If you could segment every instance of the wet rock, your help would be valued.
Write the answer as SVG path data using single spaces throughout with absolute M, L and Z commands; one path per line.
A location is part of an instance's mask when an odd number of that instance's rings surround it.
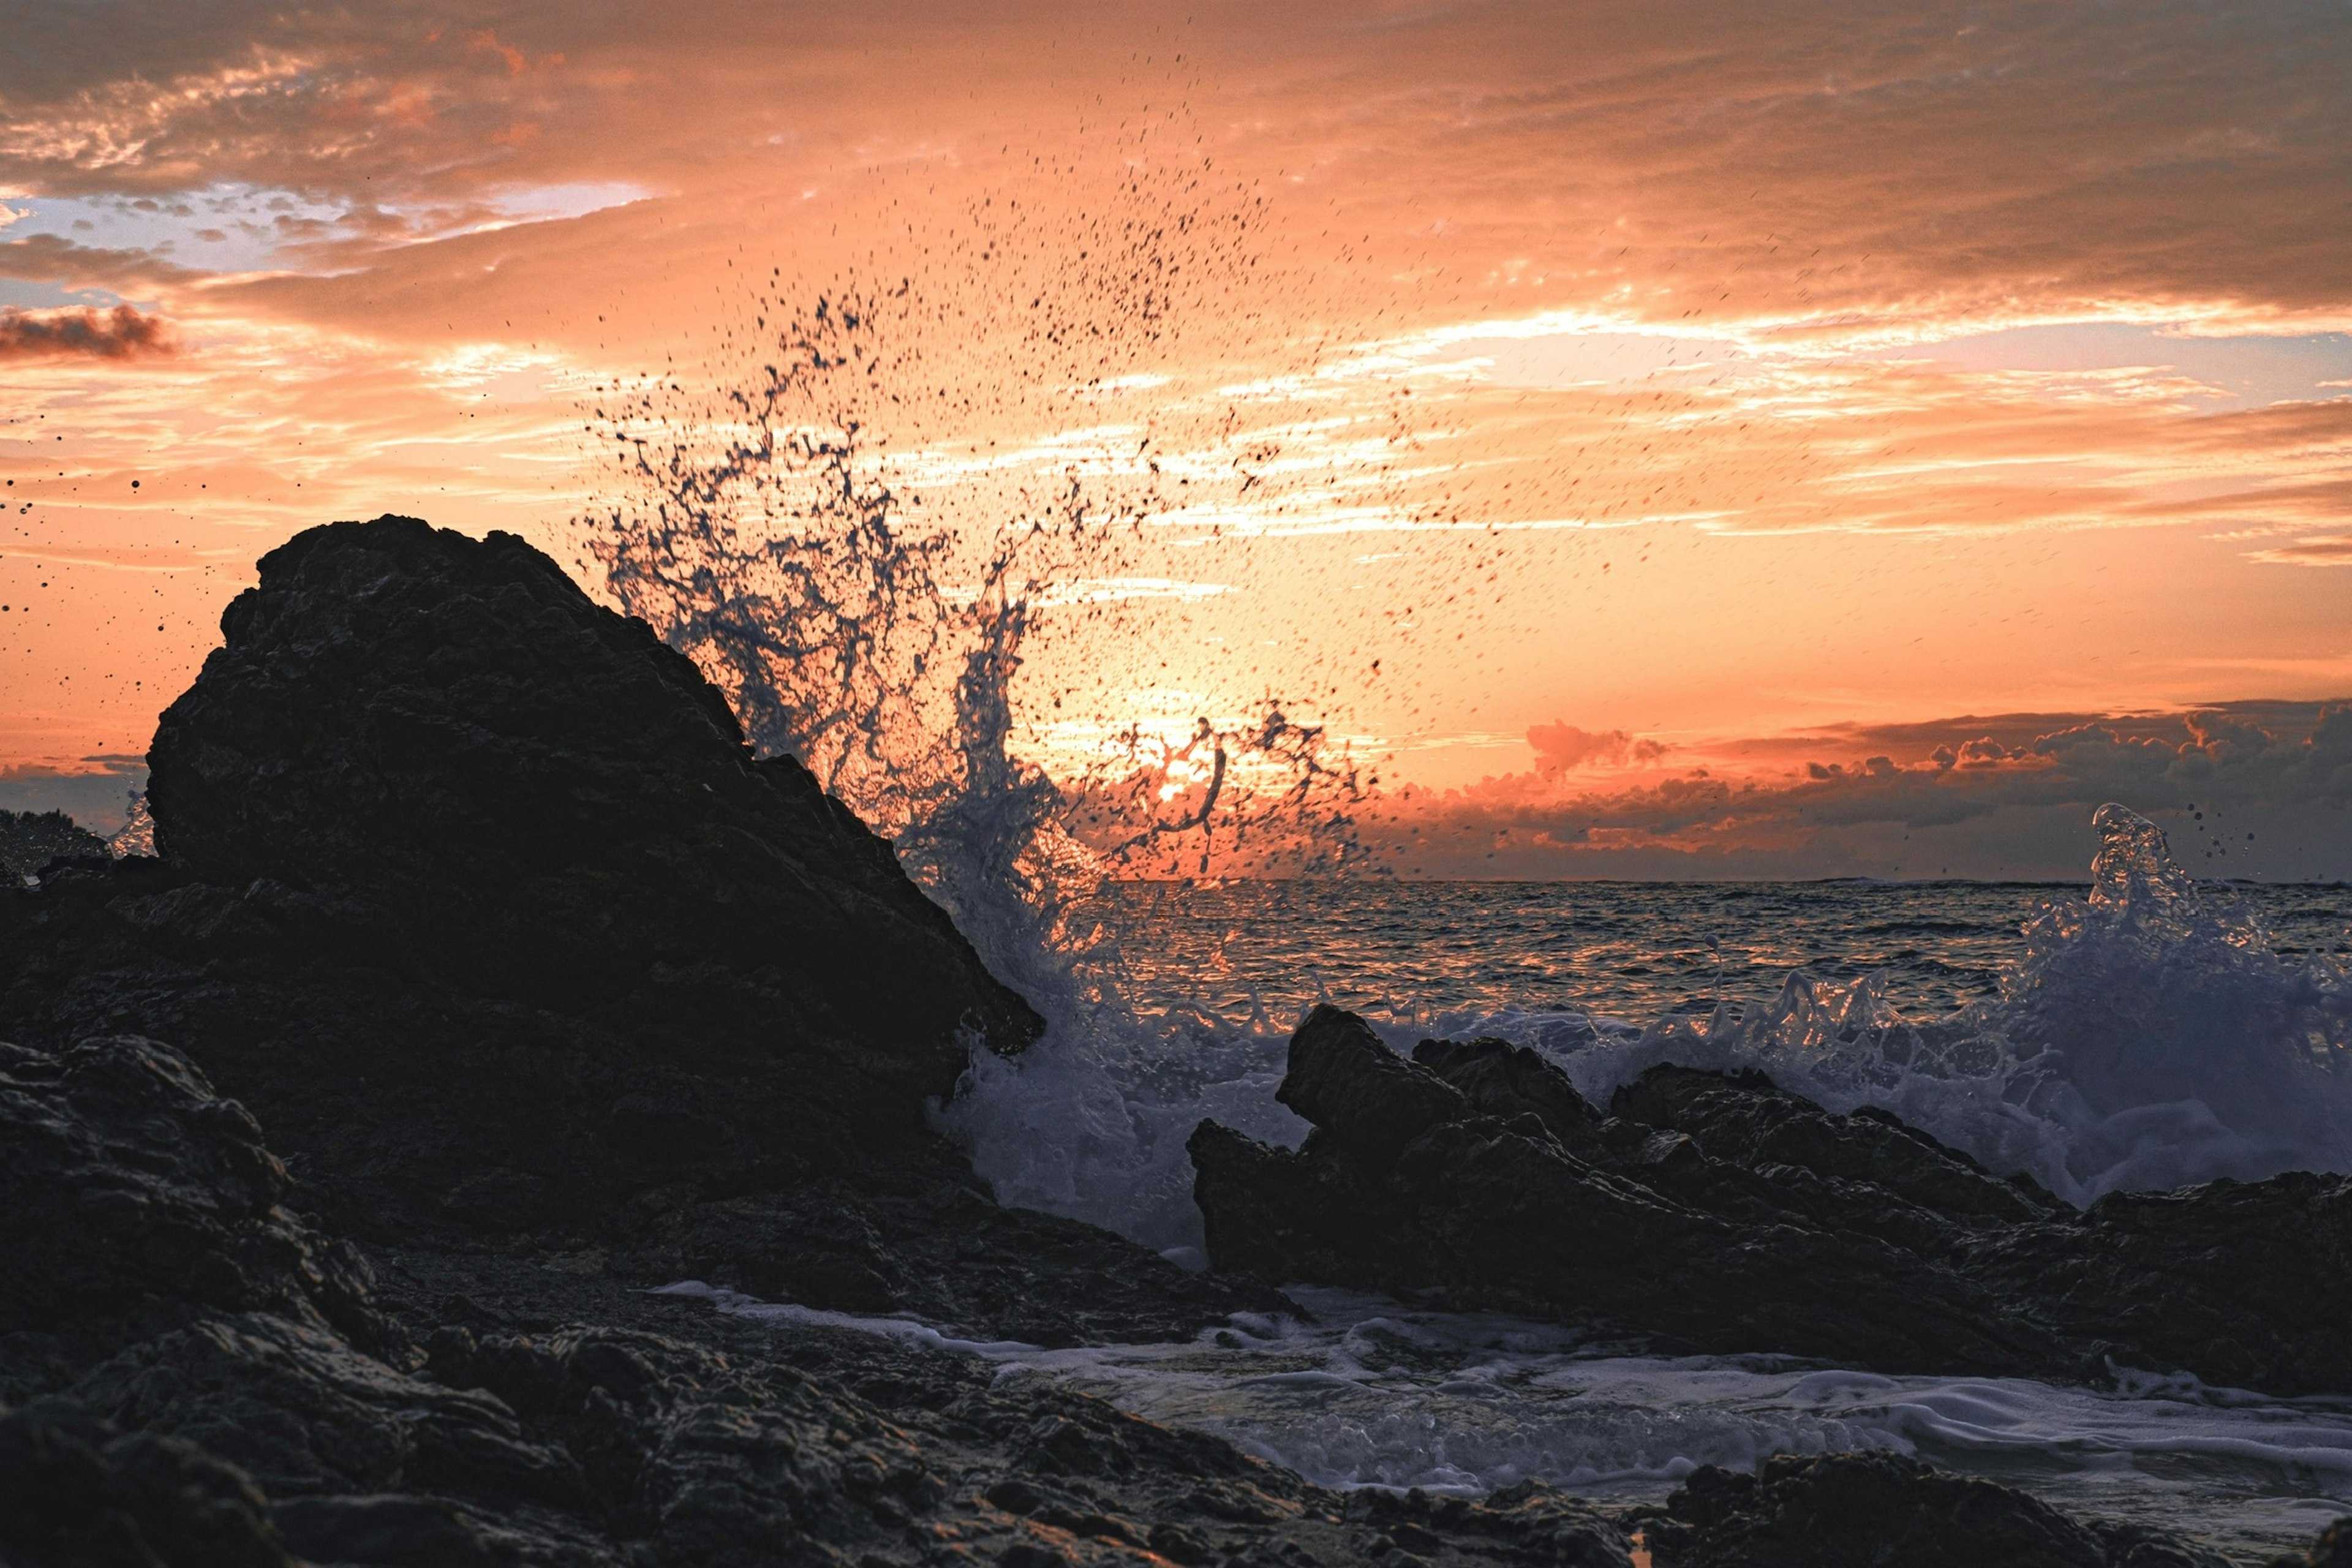
M 480 541 L 393 518 L 313 529 L 270 553 L 222 619 L 226 642 L 159 724 L 148 792 L 163 860 L 68 868 L 0 914 L 0 1031 L 56 1047 L 100 1032 L 169 1038 L 267 1121 L 320 1205 L 394 1231 L 439 1218 L 490 1231 L 588 1226 L 635 1191 L 668 1179 L 749 1190 L 928 1142 L 922 1104 L 955 1089 L 971 1037 L 1017 1050 L 1040 1025 L 898 868 L 894 853 L 790 758 L 754 759 L 721 695 L 645 626 L 597 606 L 545 556 L 508 534 Z
M 108 848 L 105 839 L 75 823 L 71 817 L 59 810 L 39 813 L 0 810 L 0 871 L 19 879 L 33 877 L 54 861 L 106 857 Z
M 51 1399 L 12 1412 L 0 1407 L 0 1560 L 23 1568 L 152 1568 L 184 1564 L 213 1568 L 297 1568 L 268 1515 L 267 1500 L 247 1477 L 188 1442 L 147 1432 L 124 1432 L 74 1402 Z
M 1907 1568 L 2228 1568 L 2226 1558 L 2135 1527 L 2070 1519 L 2032 1497 L 1983 1479 L 1945 1474 L 1903 1456 L 1881 1452 L 1822 1456 L 1779 1456 L 1752 1476 L 1705 1466 L 1692 1474 L 1644 1531 L 1657 1568 L 1868 1568 L 1898 1562 Z
M 1209 1122 L 1191 1141 L 1212 1263 L 1276 1279 L 1303 1279 L 1420 1294 L 1657 1334 L 1698 1350 L 1770 1351 L 1854 1360 L 1888 1370 L 2021 1372 L 2067 1359 L 2065 1347 L 1955 1271 L 1868 1236 L 1808 1227 L 1785 1215 L 1728 1217 L 1668 1195 L 1650 1167 L 1707 1162 L 1686 1140 L 1662 1152 L 1646 1139 L 1612 1170 L 1576 1155 L 1551 1130 L 1551 1119 L 1572 1114 L 1573 1089 L 1546 1066 L 1555 1084 L 1502 1098 L 1503 1071 L 1490 1071 L 1482 1092 L 1489 1104 L 1547 1104 L 1506 1118 L 1471 1112 L 1467 1097 L 1454 1093 L 1454 1120 L 1429 1120 L 1449 1085 L 1428 1067 L 1396 1057 L 1354 1016 L 1324 1006 L 1301 1027 L 1320 1080 L 1353 1076 L 1350 1089 L 1322 1088 L 1314 1102 L 1339 1124 L 1319 1125 L 1297 1154 L 1267 1148 Z M 1421 1127 L 1383 1168 L 1360 1158 L 1356 1124 Z M 1500 1059 L 1501 1048 L 1445 1058 L 1456 1070 L 1479 1062 L 1529 1079 L 1539 1061 Z
M 365 1301 L 365 1264 L 348 1247 L 320 1239 L 281 1207 L 291 1180 L 243 1107 L 215 1096 L 202 1072 L 179 1051 L 148 1039 L 95 1038 L 56 1054 L 0 1042 L 0 1388 L 25 1395 L 8 1373 L 17 1353 L 74 1346 L 86 1355 L 208 1311 L 268 1310 L 320 1325 L 331 1321 L 370 1342 L 384 1332 Z
M 1536 1054 L 1496 1041 L 1424 1044 L 1407 1062 L 1351 1016 L 1326 1007 L 1312 1015 L 1294 1042 L 1286 1100 L 1322 1119 L 1297 1153 L 1265 1147 L 1209 1122 L 1191 1141 L 1212 1262 L 1273 1279 L 1341 1284 L 1522 1310 L 1709 1352 L 1782 1352 L 1888 1372 L 2019 1373 L 2055 1378 L 2104 1377 L 2111 1363 L 2286 1394 L 2352 1390 L 2352 1341 L 2341 1332 L 2342 1302 L 2352 1299 L 2352 1179 L 2293 1173 L 2259 1184 L 2221 1182 L 2167 1194 L 2114 1194 L 2079 1215 L 2029 1183 L 2002 1179 L 1881 1110 L 1834 1114 L 1757 1076 L 1659 1067 L 1618 1092 L 1605 1119 Z

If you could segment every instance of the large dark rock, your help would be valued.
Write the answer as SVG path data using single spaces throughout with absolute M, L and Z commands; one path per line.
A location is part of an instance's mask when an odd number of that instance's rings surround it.
M 1207 1121 L 1191 1141 L 1212 1263 L 1276 1279 L 1341 1284 L 1509 1308 L 1714 1352 L 1778 1352 L 1883 1371 L 2103 1376 L 2110 1361 L 2284 1394 L 2352 1391 L 2352 1338 L 2343 1331 L 2344 1303 L 2352 1300 L 2352 1179 L 2294 1174 L 2251 1185 L 2222 1182 L 2167 1194 L 2114 1194 L 2080 1215 L 2026 1181 L 2005 1180 L 1880 1110 L 1835 1115 L 1756 1076 L 1658 1068 L 1620 1091 L 1604 1119 L 1541 1057 L 1502 1042 L 1424 1042 L 1410 1062 L 1389 1050 L 1359 1018 L 1320 1007 L 1296 1036 L 1283 1098 L 1318 1123 L 1297 1153 L 1267 1147 Z
M 269 1124 L 317 1205 L 394 1230 L 436 1216 L 493 1231 L 594 1225 L 649 1187 L 758 1192 L 930 1142 L 924 1102 L 953 1091 L 972 1041 L 1016 1050 L 1039 1026 L 874 836 L 789 758 L 754 759 L 720 694 L 644 625 L 594 605 L 547 557 L 508 534 L 479 541 L 389 517 L 314 529 L 263 558 L 259 582 L 224 614 L 225 644 L 158 728 L 149 796 L 163 860 L 65 870 L 0 913 L 0 1021 L 21 1040 L 61 1046 L 94 1033 L 138 1032 L 173 1041 Z

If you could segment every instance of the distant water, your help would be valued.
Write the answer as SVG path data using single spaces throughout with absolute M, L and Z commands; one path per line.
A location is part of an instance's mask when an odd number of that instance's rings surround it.
M 2086 900 L 2088 884 L 1827 881 L 1781 883 L 1502 882 L 1295 880 L 1218 884 L 1108 883 L 1079 908 L 1114 936 L 1145 1006 L 1205 1009 L 1228 1018 L 1247 1017 L 1255 1005 L 1285 1019 L 1322 1000 L 1382 1018 L 1522 1011 L 1575 1013 L 1639 1024 L 1672 1014 L 1708 1014 L 1719 1000 L 1748 1012 L 1771 1005 L 1793 969 L 1841 983 L 1880 974 L 1883 1000 L 1905 1017 L 1925 1021 L 1997 998 L 2002 975 L 2027 957 L 2021 930 L 2044 902 Z M 2272 950 L 2289 960 L 2352 958 L 2352 885 L 2227 886 L 2264 917 Z

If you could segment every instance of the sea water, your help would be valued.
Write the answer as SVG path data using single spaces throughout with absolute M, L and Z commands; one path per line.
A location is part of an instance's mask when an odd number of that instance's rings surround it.
M 1596 1100 L 1656 1061 L 1754 1066 L 1836 1108 L 1881 1103 L 2001 1169 L 2028 1171 L 2078 1204 L 2108 1191 L 2305 1168 L 2352 1170 L 2352 888 L 2200 884 L 2175 862 L 2151 823 L 2115 806 L 2088 825 L 2097 855 L 2083 885 L 1822 882 L 1790 884 L 1429 883 L 1376 880 L 1103 885 L 1076 906 L 1101 949 L 1119 954 L 1121 1008 L 1063 1023 L 1030 1059 L 978 1059 L 964 1098 L 940 1113 L 1006 1198 L 1108 1223 L 1191 1265 L 1202 1262 L 1182 1141 L 1203 1114 L 1285 1143 L 1306 1129 L 1274 1100 L 1289 1026 L 1321 1000 L 1357 1009 L 1401 1050 L 1424 1036 L 1501 1035 L 1538 1047 Z M 2164 1526 L 2236 1553 L 2296 1548 L 2352 1506 L 2352 1398 L 2280 1400 L 2179 1377 L 2122 1372 L 2099 1387 L 2016 1379 L 1895 1377 L 1773 1357 L 1663 1358 L 1575 1339 L 1555 1327 L 1293 1285 L 1309 1317 L 1242 1321 L 1183 1344 L 1061 1350 L 974 1344 L 1007 1377 L 1054 1377 L 1156 1420 L 1204 1427 L 1327 1484 L 1482 1491 L 1531 1475 L 1603 1500 L 1658 1499 L 1699 1463 L 1751 1468 L 1770 1453 L 1891 1448 L 2027 1488 L 2062 1506 Z M 736 1310 L 796 1312 L 734 1300 Z
M 2296 1169 L 2352 1172 L 2352 900 L 2342 888 L 2260 889 L 2198 882 L 2126 802 L 2086 821 L 2084 886 L 1434 884 L 1384 879 L 1349 832 L 1359 775 L 1275 701 L 1221 731 L 1202 720 L 1181 754 L 1260 788 L 1197 799 L 1167 767 L 1076 784 L 1050 777 L 1019 742 L 1037 714 L 1015 698 L 1025 643 L 1040 636 L 1132 637 L 1064 590 L 1117 575 L 1120 546 L 1162 509 L 1140 462 L 1066 465 L 1048 489 L 972 499 L 965 528 L 919 523 L 899 496 L 922 468 L 868 448 L 932 371 L 899 332 L 930 304 L 908 283 L 891 292 L 819 298 L 713 393 L 657 386 L 604 412 L 625 491 L 586 523 L 612 594 L 712 675 L 762 752 L 792 752 L 897 846 L 901 862 L 1048 1024 L 1045 1037 L 1013 1058 L 975 1048 L 961 1089 L 934 1114 L 1003 1200 L 1104 1225 L 1192 1268 L 1205 1264 L 1185 1142 L 1202 1117 L 1287 1145 L 1307 1128 L 1276 1100 L 1290 1028 L 1317 1000 L 1356 1007 L 1400 1050 L 1426 1036 L 1506 1037 L 1544 1053 L 1595 1103 L 1654 1064 L 1753 1068 L 1838 1111 L 1876 1104 L 2002 1172 L 2026 1172 L 2065 1200 Z M 1326 1483 L 1478 1491 L 1533 1476 L 1605 1498 L 1660 1497 L 1698 1463 L 1751 1466 L 1771 1452 L 1892 1447 L 2032 1488 L 2067 1506 L 2168 1525 L 2234 1551 L 2297 1546 L 2352 1504 L 2352 1400 L 2277 1401 L 2158 1373 L 2083 1388 L 2015 1380 L 1893 1378 L 1769 1357 L 1663 1359 L 1501 1318 L 1433 1312 L 1294 1283 L 1299 1315 L 1234 1321 L 1186 1343 L 1062 1351 L 956 1341 L 940 1325 L 826 1315 L 688 1283 L 729 1310 L 906 1337 L 993 1361 L 999 1376 L 1058 1378 L 1157 1419 L 1205 1428 Z M 1290 846 L 1295 865 L 1374 872 L 1343 879 L 1204 887 L 1118 882 L 1120 844 L 1173 845 L 1198 829 L 1200 863 L 1214 834 Z M 1139 365 L 1027 366 L 1018 355 L 984 377 L 1045 398 Z M 1089 841 L 1086 805 L 1144 802 L 1146 816 Z M 1090 321 L 1086 271 L 1053 310 Z M 1015 348 L 1097 337 L 1058 331 L 1013 332 Z M 1037 301 L 1030 288 L 971 298 Z

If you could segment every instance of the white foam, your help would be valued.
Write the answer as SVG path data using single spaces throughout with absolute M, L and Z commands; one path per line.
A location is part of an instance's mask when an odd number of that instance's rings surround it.
M 1580 1014 L 1509 1010 L 1370 1020 L 1402 1050 L 1424 1035 L 1502 1037 L 1542 1050 L 1597 1104 L 1653 1065 L 1755 1068 L 1836 1110 L 1879 1105 L 2004 1173 L 2023 1171 L 2078 1206 L 2117 1188 L 2167 1188 L 2223 1176 L 2255 1180 L 2289 1169 L 2352 1171 L 2352 977 L 2324 958 L 2297 963 L 2277 956 L 2260 916 L 2247 906 L 2215 901 L 2169 857 L 2160 829 L 2121 806 L 2104 806 L 2094 820 L 2101 837 L 2090 900 L 2053 901 L 2025 928 L 2027 952 L 1995 1000 L 1926 1023 L 1905 1019 L 1885 1002 L 1875 975 L 1842 984 L 1795 971 L 1774 1005 L 1751 1016 L 1671 1016 L 1643 1026 Z M 1277 1031 L 1147 1017 L 1106 1003 L 1098 991 L 1087 1006 L 1057 1014 L 1047 1039 L 1016 1060 L 977 1055 L 965 1091 L 941 1115 L 1004 1200 L 1092 1220 L 1171 1252 L 1200 1245 L 1182 1142 L 1200 1118 L 1212 1117 L 1265 1141 L 1295 1146 L 1305 1125 L 1274 1102 L 1286 1042 Z
M 1001 1381 L 1037 1377 L 1094 1394 L 1149 1420 L 1216 1432 L 1247 1451 L 1334 1488 L 1420 1488 L 1466 1496 L 1533 1477 L 1601 1500 L 1657 1499 L 1704 1463 L 1750 1471 L 1770 1454 L 1889 1449 L 2026 1487 L 2075 1510 L 2120 1514 L 2239 1546 L 2299 1547 L 2352 1504 L 2352 1400 L 2280 1401 L 2177 1378 L 2123 1377 L 2111 1389 L 2063 1388 L 2021 1379 L 1891 1377 L 1766 1357 L 1669 1358 L 1612 1354 L 1557 1327 L 1496 1315 L 1426 1313 L 1376 1296 L 1294 1287 L 1317 1321 L 1251 1316 L 1183 1343 L 1054 1349 L 960 1340 L 904 1318 L 867 1319 L 765 1303 L 694 1284 L 671 1289 L 711 1297 L 722 1310 L 772 1321 L 857 1330 L 985 1357 Z

